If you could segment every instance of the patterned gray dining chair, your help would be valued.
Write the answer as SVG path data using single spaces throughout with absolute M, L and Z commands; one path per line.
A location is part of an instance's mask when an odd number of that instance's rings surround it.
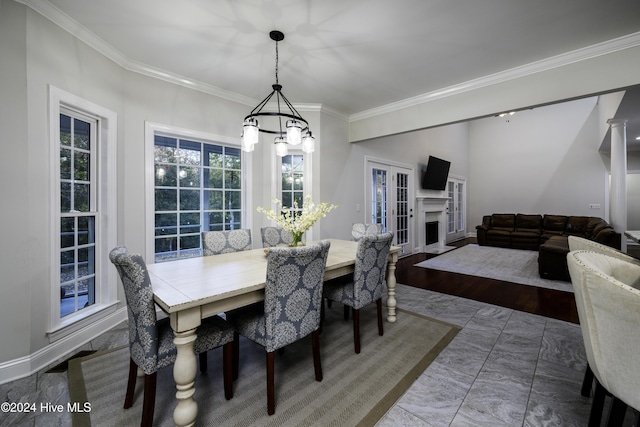
M 359 241 L 363 237 L 367 235 L 373 235 L 382 233 L 382 224 L 373 224 L 357 223 L 352 224 L 352 240 Z
M 331 281 L 326 283 L 324 287 L 324 298 L 344 304 L 345 314 L 345 320 L 348 320 L 348 310 L 351 306 L 353 317 L 354 353 L 360 353 L 360 309 L 375 301 L 377 306 L 378 334 L 383 336 L 382 311 L 382 297 L 384 289 L 387 261 L 394 233 L 388 232 L 380 234 L 363 236 L 358 243 L 353 277 L 353 281 L 345 283 Z
M 285 244 L 287 245 L 293 243 L 293 238 L 290 232 L 280 227 L 269 226 L 269 227 L 261 227 L 261 233 L 263 248 L 272 247 Z
M 132 407 L 138 368 L 144 372 L 144 389 L 142 426 L 151 426 L 153 422 L 157 376 L 157 370 L 175 363 L 177 351 L 173 340 L 174 336 L 168 318 L 157 320 L 151 281 L 143 258 L 138 254 L 130 254 L 123 245 L 113 249 L 108 256 L 116 268 L 123 283 L 127 305 L 129 328 L 130 363 L 127 388 L 124 405 L 125 409 Z M 203 373 L 207 368 L 207 351 L 223 346 L 223 372 L 225 397 L 228 401 L 233 395 L 232 385 L 233 379 L 232 361 L 234 332 L 228 323 L 217 315 L 203 320 L 197 331 L 197 337 L 194 346 L 200 360 L 200 369 Z
M 203 255 L 208 256 L 241 251 L 252 249 L 251 230 L 249 229 L 237 229 L 239 230 L 215 231 L 208 231 L 202 232 L 202 237 Z
M 237 332 L 234 341 L 234 376 L 237 376 L 239 355 L 238 334 L 264 347 L 266 352 L 267 376 L 267 407 L 269 416 L 275 413 L 274 352 L 311 334 L 315 375 L 316 381 L 322 381 L 319 335 L 324 274 L 330 243 L 327 239 L 308 246 L 291 248 L 287 247 L 274 247 L 267 253 L 267 268 L 264 301 L 226 313 L 227 318 Z

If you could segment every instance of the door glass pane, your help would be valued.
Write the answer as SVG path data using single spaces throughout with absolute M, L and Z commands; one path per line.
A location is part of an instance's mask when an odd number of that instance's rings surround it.
M 463 221 L 464 216 L 464 212 L 465 206 L 463 205 L 464 201 L 464 183 L 460 182 L 457 187 L 458 187 L 457 196 L 457 230 L 463 230 L 465 229 Z
M 375 169 L 372 169 L 372 215 L 371 221 L 375 224 L 383 224 L 383 231 L 387 231 L 386 217 L 387 219 L 387 174 L 385 170 Z
M 452 181 L 448 181 L 447 186 L 447 197 L 449 198 L 447 204 L 447 229 L 448 233 L 454 233 L 455 231 L 455 183 Z
M 397 173 L 396 202 L 397 215 L 396 216 L 396 245 L 402 245 L 408 243 L 409 204 L 408 183 L 409 175 L 404 173 Z

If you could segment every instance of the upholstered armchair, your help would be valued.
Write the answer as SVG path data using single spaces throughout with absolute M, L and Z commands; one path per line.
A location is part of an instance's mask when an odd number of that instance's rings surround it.
M 373 224 L 357 223 L 352 224 L 352 240 L 359 241 L 363 237 L 367 235 L 374 235 L 382 233 L 382 224 Z
M 308 246 L 291 248 L 287 247 L 272 247 L 267 254 L 267 270 L 264 301 L 250 306 L 227 312 L 227 319 L 233 326 L 237 333 L 264 347 L 266 352 L 267 374 L 267 407 L 269 416 L 275 413 L 274 359 L 275 351 L 282 348 L 311 334 L 315 375 L 316 381 L 322 381 L 319 335 L 324 274 L 330 243 L 328 239 Z M 234 369 L 238 368 L 238 337 L 236 337 L 234 351 Z
M 382 309 L 382 296 L 384 292 L 384 288 L 388 255 L 393 237 L 393 233 L 389 232 L 380 234 L 363 236 L 358 243 L 354 270 L 353 281 L 345 283 L 333 282 L 327 282 L 324 289 L 324 298 L 344 304 L 345 308 L 345 320 L 348 319 L 348 307 L 352 308 L 353 320 L 354 348 L 356 353 L 360 353 L 360 309 L 369 304 L 375 302 L 377 306 L 378 328 L 379 335 L 383 336 Z
M 177 351 L 173 341 L 174 335 L 167 318 L 157 321 L 156 310 L 150 278 L 144 261 L 140 255 L 129 253 L 125 247 L 120 246 L 113 249 L 108 256 L 117 269 L 123 284 L 127 306 L 129 327 L 130 366 L 124 408 L 132 407 L 138 368 L 142 370 L 145 376 L 143 410 L 141 426 L 152 426 L 153 420 L 157 375 L 157 370 L 175 363 Z M 232 372 L 233 330 L 221 317 L 215 316 L 203 320 L 197 331 L 197 337 L 195 343 L 195 352 L 200 355 L 200 371 L 206 371 L 206 352 L 220 346 L 224 346 L 223 360 L 225 399 L 232 399 Z
M 589 422 L 589 426 L 600 426 L 604 403 L 605 391 L 610 392 L 614 397 L 607 425 L 621 425 L 628 405 L 639 411 L 640 402 L 640 327 L 640 265 L 607 255 L 590 251 L 581 250 L 570 252 L 567 259 L 575 295 L 578 312 L 588 363 L 596 379 L 596 389 L 593 400 Z
M 293 238 L 290 232 L 280 227 L 267 226 L 269 227 L 261 227 L 261 233 L 263 248 L 272 247 L 285 244 L 287 245 L 293 243 Z
M 576 236 L 568 236 L 568 242 L 570 251 L 582 250 L 586 250 L 608 255 L 640 266 L 640 260 L 612 247 L 584 238 Z
M 568 239 L 569 251 L 583 250 L 587 250 L 611 256 L 640 266 L 640 260 L 609 246 L 584 238 L 576 236 L 569 236 Z M 590 397 L 593 380 L 593 374 L 589 366 L 586 367 L 581 393 L 585 397 Z
M 242 251 L 252 249 L 251 233 L 251 229 L 237 229 L 239 230 L 215 231 L 210 231 L 202 232 L 202 237 L 203 255 L 206 256 Z

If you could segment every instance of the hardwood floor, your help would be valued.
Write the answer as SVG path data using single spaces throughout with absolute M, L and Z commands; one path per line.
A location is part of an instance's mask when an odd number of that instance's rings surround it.
M 574 323 L 578 324 L 578 317 L 573 293 L 518 284 L 498 280 L 441 271 L 413 266 L 423 260 L 437 256 L 432 254 L 420 253 L 398 259 L 396 274 L 397 282 L 403 284 L 492 304 L 504 307 Z M 470 243 L 475 243 L 475 239 L 466 239 L 449 245 L 460 247 Z

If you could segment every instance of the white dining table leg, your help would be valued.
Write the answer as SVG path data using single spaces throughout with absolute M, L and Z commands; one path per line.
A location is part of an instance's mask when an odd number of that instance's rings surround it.
M 388 314 L 387 321 L 392 323 L 396 321 L 396 310 L 397 302 L 395 296 L 396 281 L 395 270 L 396 270 L 397 254 L 393 254 L 388 261 L 387 266 L 387 276 L 386 276 L 388 296 L 386 302 L 388 310 Z
M 173 372 L 177 390 L 176 395 L 178 402 L 173 414 L 173 419 L 176 426 L 193 426 L 197 417 L 198 411 L 197 403 L 193 398 L 195 391 L 195 381 L 197 370 L 197 361 L 194 349 L 194 345 L 196 338 L 196 328 L 182 332 L 174 332 L 175 336 L 174 340 L 177 350 L 177 354 L 174 366 Z

